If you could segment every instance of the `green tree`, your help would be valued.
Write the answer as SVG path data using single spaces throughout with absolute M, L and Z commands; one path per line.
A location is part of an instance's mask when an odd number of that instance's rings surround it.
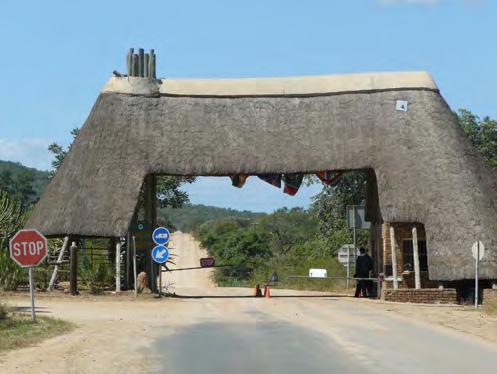
M 23 209 L 21 203 L 9 197 L 8 193 L 0 191 L 0 288 L 4 290 L 15 290 L 21 281 L 25 281 L 25 274 L 20 266 L 10 259 L 8 247 L 9 241 L 15 233 L 23 227 L 28 215 Z
M 33 187 L 34 179 L 34 175 L 26 169 L 22 169 L 16 173 L 13 173 L 10 169 L 5 169 L 0 172 L 0 189 L 7 193 L 11 199 L 19 202 L 25 208 L 29 206 L 32 202 L 36 201 L 36 193 Z
M 330 235 L 337 230 L 341 230 L 346 227 L 346 222 L 345 218 L 347 205 L 359 205 L 366 199 L 366 177 L 365 173 L 359 171 L 355 171 L 344 174 L 338 183 L 334 187 L 324 186 L 321 192 L 314 197 L 310 209 L 311 213 L 315 215 L 319 221 L 319 226 L 320 232 L 324 235 Z
M 50 178 L 52 178 L 55 174 L 62 164 L 65 157 L 70 150 L 75 139 L 78 135 L 81 129 L 78 128 L 74 128 L 71 132 L 73 139 L 67 150 L 62 146 L 54 142 L 49 145 L 48 150 L 54 154 L 54 159 L 51 164 L 52 168 L 50 172 Z
M 497 169 L 497 120 L 492 119 L 488 116 L 483 118 L 482 120 L 471 112 L 465 109 L 459 109 L 456 114 L 461 127 L 468 137 L 468 138 L 473 145 L 483 156 L 488 162 L 488 163 L 492 168 Z

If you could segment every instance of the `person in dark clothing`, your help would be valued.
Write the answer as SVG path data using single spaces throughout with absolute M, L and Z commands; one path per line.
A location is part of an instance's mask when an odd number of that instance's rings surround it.
M 373 261 L 371 257 L 367 254 L 365 249 L 361 247 L 360 252 L 356 260 L 356 264 L 354 278 L 369 278 L 370 272 L 373 268 Z M 360 279 L 362 280 L 358 280 L 356 287 L 355 297 L 369 297 L 371 292 L 369 288 L 368 280 Z

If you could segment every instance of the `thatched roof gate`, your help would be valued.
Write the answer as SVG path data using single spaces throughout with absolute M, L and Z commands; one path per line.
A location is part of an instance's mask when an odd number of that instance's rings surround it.
M 377 179 L 379 211 L 383 220 L 389 222 L 420 222 L 425 225 L 429 250 L 430 279 L 450 280 L 475 277 L 470 245 L 478 238 L 487 245 L 487 255 L 481 266 L 482 278 L 497 278 L 497 178 L 471 146 L 430 76 L 425 73 L 383 73 L 282 79 L 207 80 L 157 80 L 133 77 L 114 77 L 105 86 L 65 161 L 43 195 L 27 224 L 48 235 L 121 236 L 126 234 L 135 209 L 140 188 L 146 174 L 197 175 L 226 175 L 364 169 L 374 170 Z M 407 101 L 407 111 L 395 109 L 400 100 Z

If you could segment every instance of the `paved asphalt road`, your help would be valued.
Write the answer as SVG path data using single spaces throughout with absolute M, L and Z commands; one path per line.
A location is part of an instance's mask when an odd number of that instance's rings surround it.
M 497 373 L 497 350 L 493 347 L 454 332 L 405 320 L 368 308 L 367 304 L 357 304 L 331 298 L 276 298 L 269 301 L 272 305 L 265 310 L 264 299 L 259 302 L 248 299 L 235 301 L 241 308 L 237 312 L 243 314 L 245 322 L 234 323 L 222 320 L 234 317 L 226 315 L 238 309 L 227 310 L 225 316 L 220 316 L 216 299 L 201 299 L 212 306 L 213 315 L 204 315 L 208 321 L 194 323 L 172 335 L 157 338 L 154 345 L 161 357 L 158 372 L 166 373 L 336 373 Z M 278 310 L 286 310 L 279 316 Z

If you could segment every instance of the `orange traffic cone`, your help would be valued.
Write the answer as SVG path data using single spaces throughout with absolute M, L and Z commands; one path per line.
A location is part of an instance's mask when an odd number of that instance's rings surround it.
M 269 298 L 271 297 L 270 294 L 270 290 L 269 286 L 266 286 L 264 290 L 264 296 L 265 298 Z

